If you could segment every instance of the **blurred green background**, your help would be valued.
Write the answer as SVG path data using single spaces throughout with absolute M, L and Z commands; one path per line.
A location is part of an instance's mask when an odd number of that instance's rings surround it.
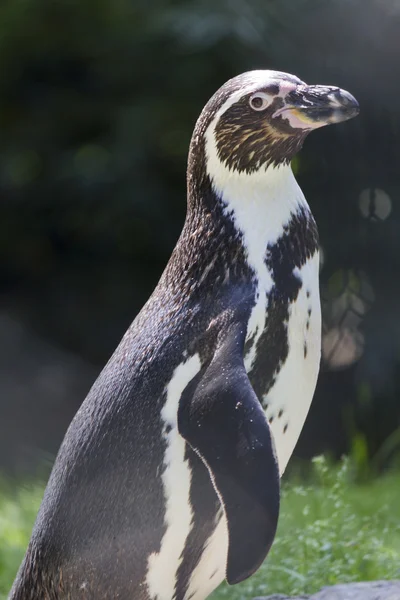
M 300 461 L 325 452 L 338 459 L 343 453 L 351 454 L 356 479 L 365 481 L 397 463 L 400 449 L 400 200 L 400 107 L 399 48 L 400 4 L 393 0 L 152 0 L 4 0 L 0 4 L 0 409 L 0 469 L 17 484 L 8 484 L 7 499 L 24 480 L 47 473 L 67 426 L 94 379 L 157 282 L 178 237 L 185 217 L 186 190 L 185 175 L 187 150 L 194 123 L 206 101 L 227 78 L 249 69 L 268 68 L 292 72 L 307 82 L 337 85 L 350 91 L 360 101 L 361 113 L 356 120 L 312 133 L 293 167 L 319 225 L 323 257 L 321 283 L 324 316 L 323 361 L 314 403 L 295 454 Z M 21 541 L 30 528 L 33 516 L 28 518 Z

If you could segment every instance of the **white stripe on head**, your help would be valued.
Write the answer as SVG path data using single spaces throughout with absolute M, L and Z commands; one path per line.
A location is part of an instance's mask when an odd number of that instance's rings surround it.
M 225 102 L 218 110 L 215 115 L 216 120 L 227 110 L 244 96 L 273 84 L 277 84 L 279 87 L 279 93 L 271 97 L 278 97 L 284 98 L 287 94 L 295 89 L 299 85 L 304 85 L 304 82 L 294 76 L 289 76 L 293 79 L 289 80 L 281 77 L 286 74 L 276 71 L 257 70 L 244 74 L 243 79 L 243 85 L 240 89 L 233 92 Z

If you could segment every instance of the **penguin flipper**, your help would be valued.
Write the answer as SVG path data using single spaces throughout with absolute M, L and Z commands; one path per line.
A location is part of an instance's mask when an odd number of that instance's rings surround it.
M 245 328 L 242 322 L 237 322 L 224 332 L 223 340 L 219 345 L 209 366 L 188 385 L 181 398 L 178 414 L 178 428 L 180 433 L 207 466 L 215 489 L 223 506 L 227 521 L 229 542 L 226 572 L 226 579 L 229 584 L 235 584 L 247 578 L 259 568 L 271 547 L 276 531 L 279 513 L 280 485 L 279 469 L 268 422 L 247 375 L 243 361 L 243 349 L 245 337 Z

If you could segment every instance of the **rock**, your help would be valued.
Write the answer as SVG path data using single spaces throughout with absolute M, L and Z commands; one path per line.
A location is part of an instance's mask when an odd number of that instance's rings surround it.
M 337 585 L 330 587 L 325 587 L 320 591 L 313 595 L 309 596 L 303 596 L 290 597 L 279 594 L 266 597 L 258 597 L 253 600 L 400 600 L 400 581 L 377 581 L 371 582 L 354 583 Z

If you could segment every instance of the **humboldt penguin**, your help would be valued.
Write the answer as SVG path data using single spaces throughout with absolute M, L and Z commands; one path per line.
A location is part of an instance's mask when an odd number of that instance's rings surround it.
M 289 165 L 311 130 L 351 118 L 359 112 L 354 96 L 336 87 L 308 85 L 291 74 L 262 70 L 243 73 L 224 84 L 206 105 L 197 122 L 190 145 L 187 176 L 187 216 L 180 238 L 155 290 L 126 333 L 72 421 L 56 459 L 29 545 L 9 598 L 13 600 L 117 599 L 122 600 L 203 600 L 223 580 L 235 585 L 259 569 L 273 542 L 279 514 L 279 482 L 303 426 L 316 385 L 320 359 L 319 241 L 315 220 Z

